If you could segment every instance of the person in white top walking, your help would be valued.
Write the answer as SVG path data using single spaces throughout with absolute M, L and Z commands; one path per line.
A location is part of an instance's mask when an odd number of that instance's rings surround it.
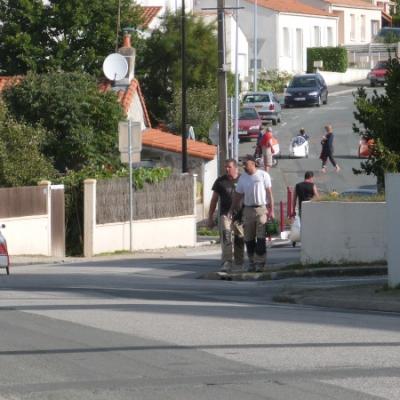
M 249 261 L 248 272 L 256 271 L 259 272 L 264 270 L 266 258 L 266 225 L 268 218 L 274 218 L 274 205 L 270 175 L 266 172 L 257 168 L 255 158 L 249 154 L 244 160 L 244 165 L 245 173 L 241 175 L 238 181 L 233 198 L 230 214 L 235 212 L 243 200 L 244 205 L 243 216 L 244 238 Z

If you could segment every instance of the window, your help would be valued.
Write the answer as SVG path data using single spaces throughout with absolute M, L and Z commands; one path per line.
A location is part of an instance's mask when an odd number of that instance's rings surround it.
M 355 14 L 350 14 L 350 40 L 355 40 L 355 32 L 356 18 Z
M 268 94 L 254 94 L 250 95 L 246 95 L 243 100 L 243 103 L 246 104 L 255 103 L 266 102 L 270 102 L 270 98 Z
M 360 20 L 361 18 L 361 41 L 365 41 L 366 39 L 366 17 L 365 15 L 361 15 Z
M 289 29 L 286 27 L 284 27 L 283 30 L 283 40 L 282 42 L 283 46 L 283 50 L 282 54 L 286 57 L 289 57 L 290 55 L 290 42 Z
M 371 35 L 374 36 L 378 35 L 379 27 L 379 21 L 377 20 L 371 20 Z
M 327 27 L 327 45 L 330 46 L 334 46 L 333 34 L 333 30 L 332 27 Z
M 261 59 L 257 59 L 257 69 L 261 69 L 262 65 L 262 61 Z M 251 59 L 250 62 L 250 69 L 254 69 L 254 59 Z
M 321 44 L 321 36 L 320 27 L 318 26 L 314 26 L 314 45 L 315 47 L 319 47 Z

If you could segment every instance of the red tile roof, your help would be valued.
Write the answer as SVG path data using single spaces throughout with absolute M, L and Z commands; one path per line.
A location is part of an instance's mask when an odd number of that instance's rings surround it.
M 257 0 L 258 6 L 270 9 L 276 11 L 286 13 L 301 14 L 323 16 L 328 16 L 333 17 L 333 15 L 327 12 L 317 8 L 304 4 L 297 0 Z M 246 0 L 251 3 L 255 3 L 255 0 Z
M 324 1 L 333 5 L 342 6 L 352 8 L 358 8 L 373 9 L 378 10 L 380 9 L 369 1 L 365 0 L 326 0 Z
M 158 129 L 148 129 L 143 132 L 142 141 L 142 145 L 145 146 L 177 153 L 182 153 L 182 140 L 181 136 L 178 136 L 171 133 L 164 132 Z M 213 160 L 217 152 L 217 149 L 215 145 L 210 145 L 203 142 L 192 140 L 187 140 L 187 149 L 188 155 L 209 160 Z
M 128 113 L 130 106 L 135 94 L 138 93 L 139 98 L 143 109 L 145 125 L 148 127 L 151 127 L 151 124 L 147 109 L 144 98 L 141 91 L 139 83 L 136 79 L 132 79 L 132 80 L 126 90 L 119 90 L 117 93 L 118 98 L 123 109 L 126 114 Z M 105 80 L 99 84 L 99 89 L 102 91 L 106 91 L 111 89 L 111 81 Z
M 147 28 L 154 18 L 155 18 L 162 8 L 163 7 L 157 6 L 143 6 L 142 9 L 143 9 L 142 16 L 143 21 L 141 25 L 142 28 Z
M 0 76 L 0 92 L 6 88 L 6 86 L 11 85 L 12 85 L 19 82 L 21 79 L 21 77 L 17 76 Z

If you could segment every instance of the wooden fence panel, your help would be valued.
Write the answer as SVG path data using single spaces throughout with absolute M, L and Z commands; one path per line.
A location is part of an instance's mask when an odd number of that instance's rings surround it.
M 47 214 L 47 187 L 32 186 L 30 187 L 22 187 L 0 188 L 0 218 L 8 218 Z
M 143 189 L 133 190 L 133 220 L 137 220 L 163 218 L 187 215 L 193 215 L 194 194 L 193 189 L 194 180 L 192 176 L 188 175 L 173 176 L 161 182 L 154 184 L 145 184 Z M 97 181 L 96 198 L 96 224 L 102 224 L 116 222 L 123 222 L 129 220 L 129 182 L 128 178 L 119 178 L 115 179 Z

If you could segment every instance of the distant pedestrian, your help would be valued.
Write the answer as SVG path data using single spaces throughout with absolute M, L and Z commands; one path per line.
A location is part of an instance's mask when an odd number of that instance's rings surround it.
M 274 151 L 272 141 L 273 136 L 271 127 L 267 127 L 260 141 L 260 146 L 262 151 L 264 166 L 265 171 L 268 172 L 272 166 L 273 164 L 273 155 Z
M 274 205 L 272 191 L 271 179 L 268 173 L 256 167 L 256 161 L 254 156 L 248 155 L 244 161 L 244 166 L 245 172 L 240 177 L 237 184 L 231 208 L 231 213 L 235 212 L 242 201 L 244 205 L 243 214 L 244 239 L 245 241 L 249 263 L 247 271 L 263 271 L 265 267 L 266 255 L 266 225 L 268 218 L 274 218 Z
M 309 136 L 306 132 L 304 128 L 300 128 L 299 133 L 298 137 L 299 136 L 300 136 L 304 138 L 304 139 L 308 141 L 309 140 Z
M 233 158 L 225 161 L 226 174 L 218 178 L 214 183 L 212 187 L 213 193 L 210 205 L 208 221 L 208 225 L 210 228 L 214 226 L 214 214 L 219 200 L 220 204 L 219 208 L 220 214 L 220 231 L 222 255 L 222 260 L 221 271 L 226 272 L 230 272 L 234 266 L 237 268 L 242 268 L 244 255 L 244 244 L 241 208 L 240 203 L 234 215 L 229 215 L 232 203 L 232 199 L 238 180 L 240 176 L 237 163 Z
M 335 172 L 340 172 L 340 168 L 333 157 L 334 152 L 334 148 L 333 144 L 334 138 L 333 130 L 331 125 L 328 125 L 324 128 L 326 132 L 321 141 L 322 148 L 320 158 L 322 161 L 322 172 L 326 174 L 326 166 L 328 158 L 337 171 Z
M 302 202 L 304 201 L 308 201 L 314 198 L 318 198 L 319 194 L 316 186 L 314 182 L 314 175 L 312 171 L 307 171 L 304 177 L 304 181 L 296 184 L 295 189 L 293 196 L 293 204 L 292 215 L 295 215 L 297 201 L 298 199 L 298 203 L 299 215 L 301 218 Z

